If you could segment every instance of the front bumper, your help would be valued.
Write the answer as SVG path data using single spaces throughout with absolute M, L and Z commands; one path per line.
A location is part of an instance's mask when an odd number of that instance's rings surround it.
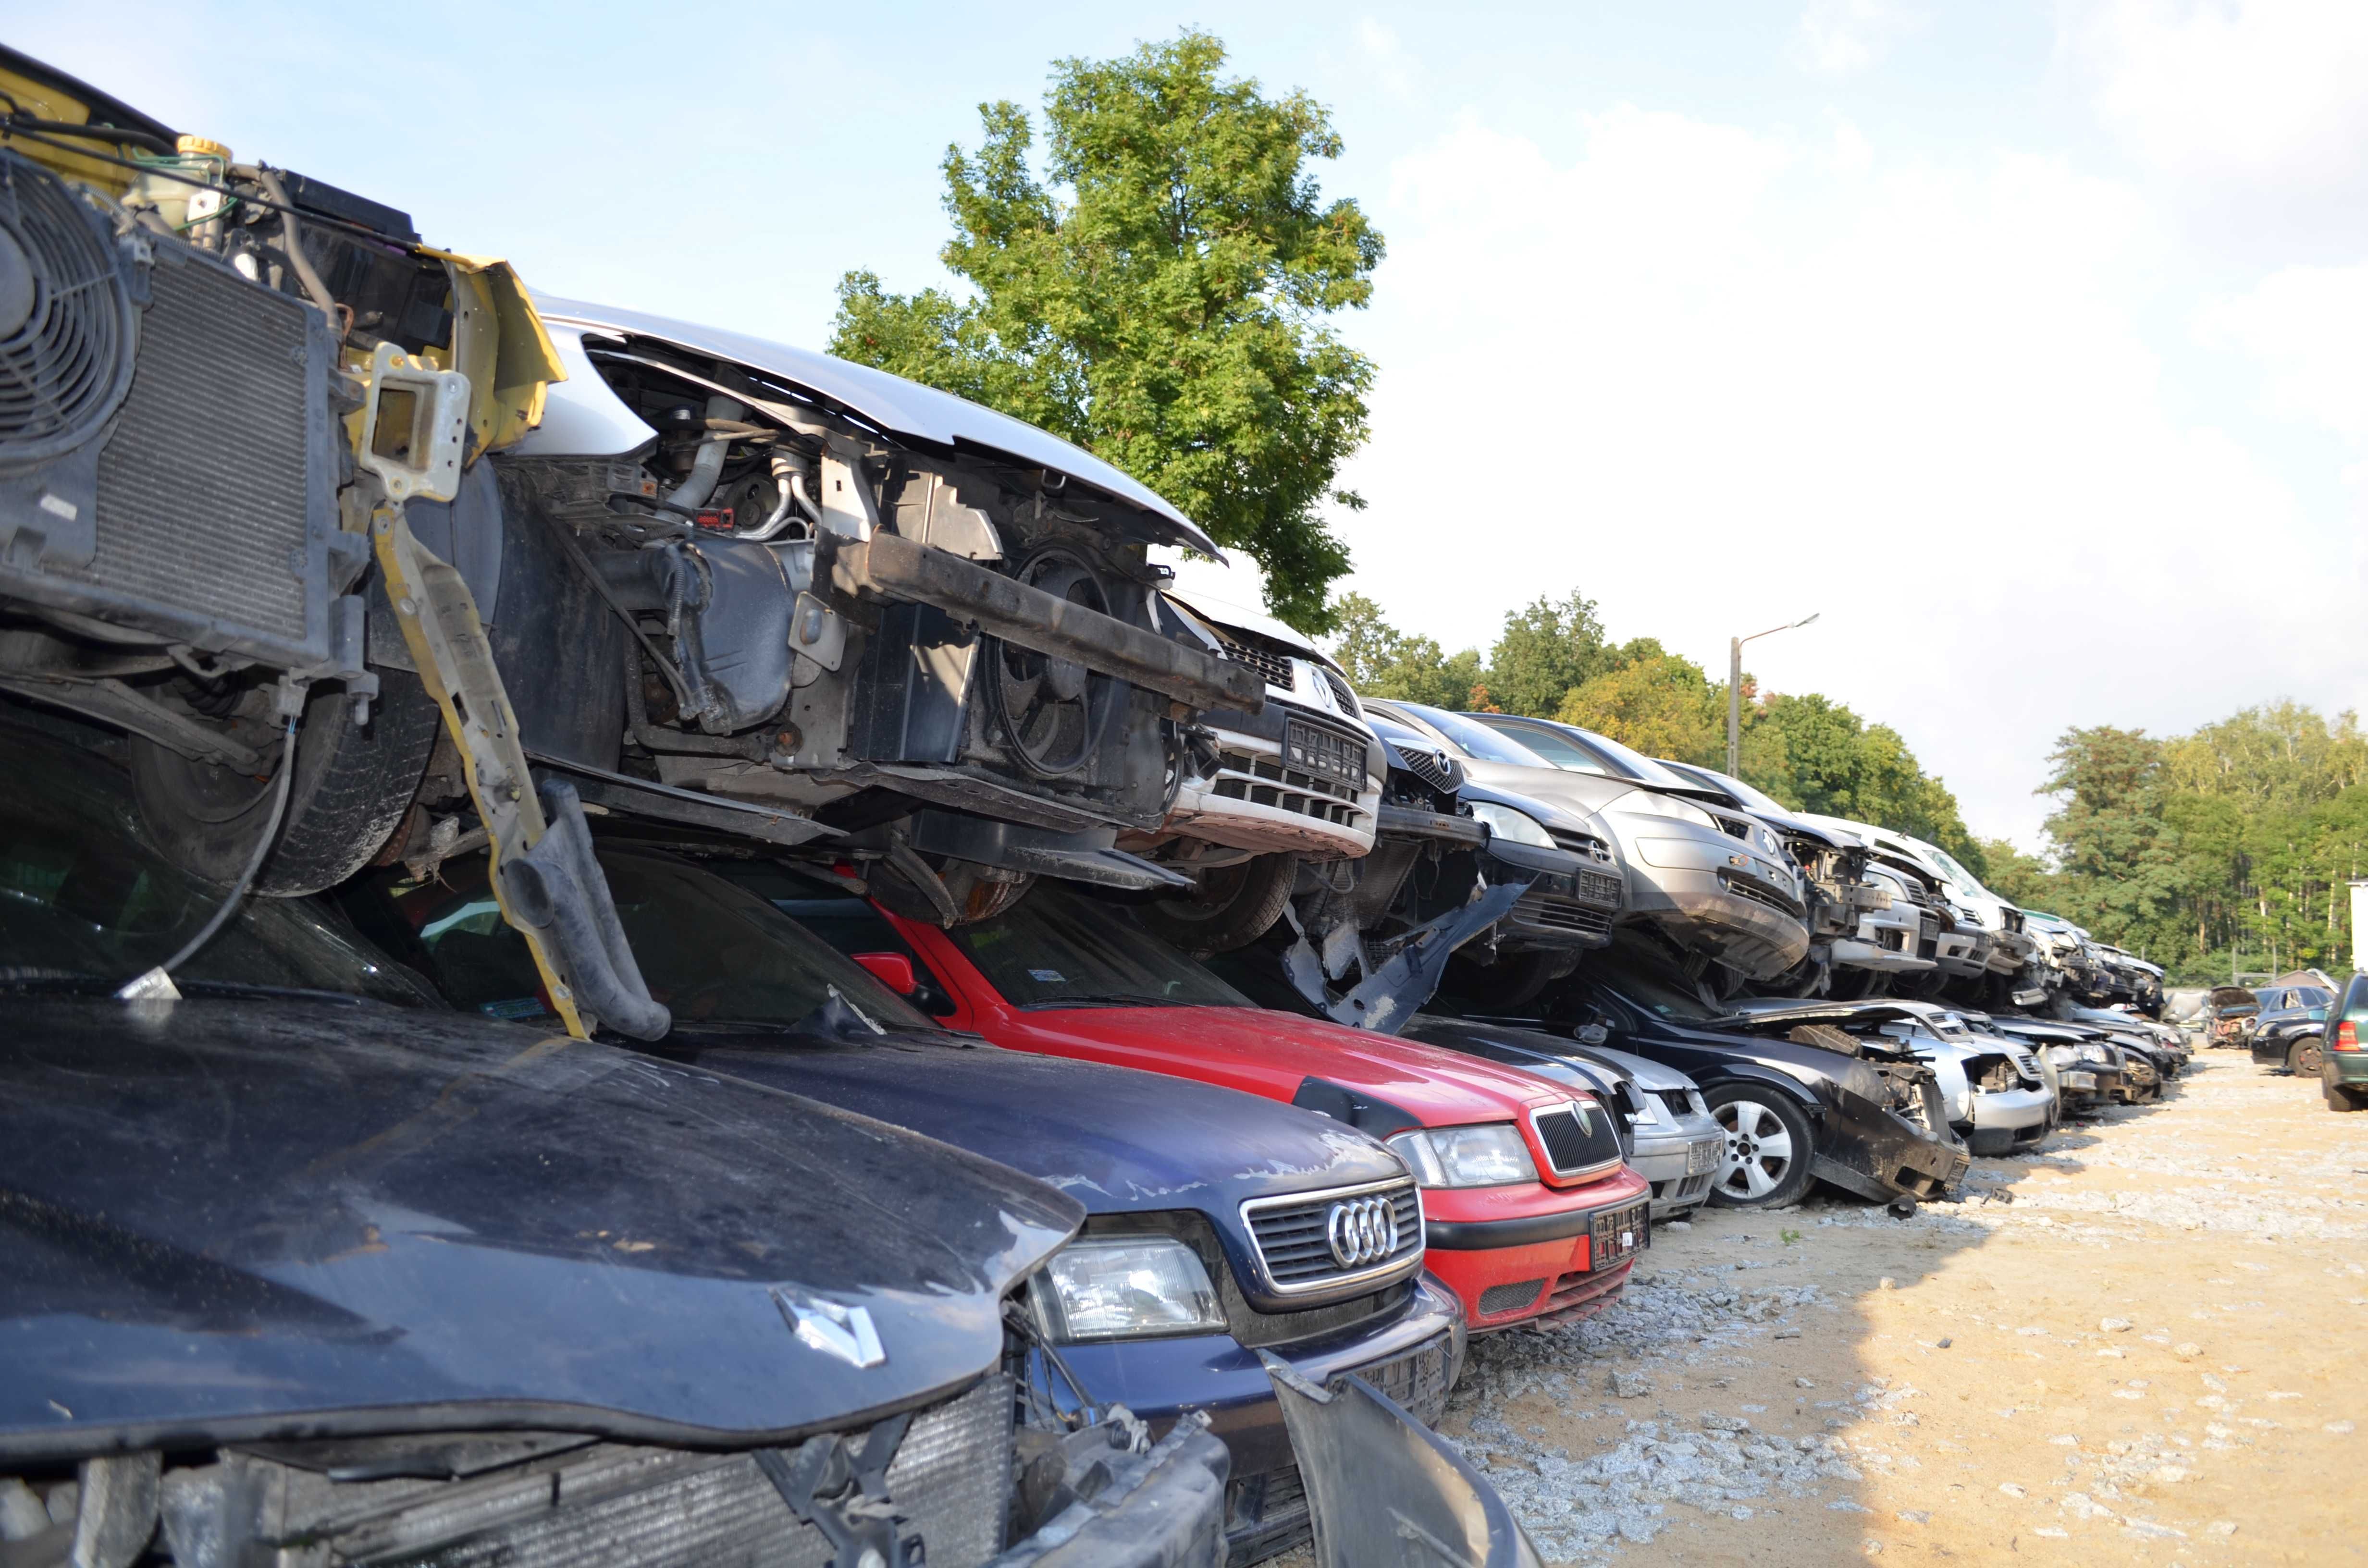
M 2044 1088 L 1975 1092 L 1973 1130 L 1967 1141 L 1973 1155 L 1995 1156 L 2034 1146 L 2044 1140 L 2051 1121 L 2055 1097 Z
M 1684 948 L 1706 953 L 1753 979 L 1769 979 L 1797 966 L 1808 949 L 1809 935 L 1798 900 L 1751 870 L 1757 861 L 1726 835 L 1681 823 L 1614 812 L 1604 813 L 1619 838 L 1619 851 L 1628 873 L 1628 908 L 1632 915 L 1654 921 Z
M 1143 1456 L 1116 1456 L 1106 1462 L 1110 1483 L 1048 1521 L 1030 1537 L 993 1558 L 984 1568 L 1214 1568 L 1227 1561 L 1223 1516 L 1227 1488 L 1227 1452 L 1223 1443 L 1193 1421 L 1177 1424 Z
M 1292 742 L 1312 740 L 1343 753 L 1360 744 L 1372 750 L 1370 737 L 1359 738 L 1350 724 L 1269 685 L 1265 707 L 1257 715 L 1231 710 L 1211 711 L 1202 720 L 1213 736 L 1220 765 L 1211 777 L 1187 776 L 1161 828 L 1160 836 L 1188 836 L 1257 853 L 1289 852 L 1317 859 L 1360 858 L 1372 850 L 1380 808 L 1379 787 L 1370 774 L 1355 784 L 1288 752 Z
M 1491 1331 L 1551 1316 L 1585 1316 L 1615 1300 L 1631 1266 L 1624 1260 L 1603 1271 L 1594 1270 L 1591 1234 L 1595 1217 L 1650 1199 L 1649 1187 L 1634 1169 L 1623 1165 L 1616 1174 L 1577 1189 L 1516 1187 L 1424 1190 L 1428 1268 L 1462 1301 L 1473 1332 Z
M 1702 1117 L 1702 1129 L 1680 1129 L 1660 1133 L 1637 1132 L 1628 1163 L 1647 1184 L 1651 1196 L 1651 1217 L 1656 1223 L 1682 1216 L 1705 1202 L 1721 1167 L 1726 1141 L 1715 1123 Z
M 1492 835 L 1481 855 L 1481 874 L 1488 883 L 1526 882 L 1529 886 L 1494 932 L 1498 947 L 1508 951 L 1568 950 L 1600 948 L 1607 944 L 1622 903 L 1622 881 L 1616 870 L 1568 850 L 1513 843 Z
M 1061 1354 L 1096 1402 L 1123 1403 L 1162 1431 L 1190 1409 L 1203 1412 L 1232 1456 L 1232 1481 L 1226 1489 L 1225 1534 L 1236 1556 L 1297 1540 L 1308 1526 L 1286 1427 L 1259 1352 L 1226 1334 L 1064 1346 Z M 1463 1367 L 1465 1314 L 1454 1293 L 1424 1277 L 1406 1312 L 1381 1326 L 1361 1324 L 1338 1334 L 1272 1348 L 1312 1381 L 1322 1382 L 1350 1372 L 1364 1376 L 1425 1421 L 1436 1421 Z
M 1863 1096 L 1838 1086 L 1828 1086 L 1827 1113 L 1820 1123 L 1812 1168 L 1816 1177 L 1879 1203 L 1905 1195 L 1921 1201 L 1936 1199 L 1960 1183 L 1970 1165 L 1970 1153 L 1959 1142 L 1937 1138 Z

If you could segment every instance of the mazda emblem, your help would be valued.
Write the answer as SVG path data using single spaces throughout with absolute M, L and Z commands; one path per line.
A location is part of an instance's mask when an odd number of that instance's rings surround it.
M 1327 1222 L 1327 1239 L 1333 1258 L 1343 1269 L 1352 1269 L 1386 1259 L 1397 1247 L 1397 1227 L 1394 1206 L 1389 1198 L 1379 1196 L 1340 1200 L 1331 1206 Z

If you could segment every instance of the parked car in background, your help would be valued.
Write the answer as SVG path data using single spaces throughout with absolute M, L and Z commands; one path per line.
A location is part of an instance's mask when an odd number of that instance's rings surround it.
M 2207 1045 L 2212 1048 L 2235 1049 L 2246 1047 L 2261 1008 L 2259 997 L 2248 988 L 2232 984 L 2213 987 L 2205 1011 Z
M 2340 994 L 2329 1005 L 2328 1017 L 2323 1025 L 2320 1077 L 2325 1102 L 2330 1110 L 2348 1113 L 2368 1107 L 2368 1050 L 2363 1050 L 2362 1033 L 2368 1030 L 2368 974 L 2354 973 L 2346 980 Z
M 1622 922 L 1648 926 L 1676 954 L 1690 956 L 1697 969 L 1714 961 L 1725 971 L 1718 990 L 1786 974 L 1804 960 L 1809 942 L 1799 876 L 1768 831 L 1739 817 L 1725 821 L 1700 801 L 1703 791 L 1681 779 L 1652 780 L 1560 767 L 1479 719 L 1417 704 L 1366 699 L 1367 710 L 1414 728 L 1459 759 L 1468 775 L 1480 782 L 1537 798 L 1602 824 L 1628 876 Z
M 116 741 L 80 745 L 11 725 L 0 753 L 0 968 L 10 1025 L 0 1049 L 0 1182 L 19 1221 L 1 1229 L 0 1478 L 11 1563 L 428 1559 L 655 1564 L 712 1560 L 718 1542 L 817 1563 L 853 1539 L 882 1553 L 977 1568 L 1024 1536 L 1045 1565 L 1215 1563 L 1227 1455 L 1195 1419 L 1156 1444 L 1117 1417 L 1015 1426 L 1012 1375 L 1027 1347 L 1008 1320 L 1085 1217 L 1076 1199 L 993 1161 L 804 1098 L 638 1052 L 449 1011 L 327 908 L 307 900 L 255 900 L 149 1001 L 114 994 L 213 917 L 222 892 L 184 874 L 142 836 Z M 783 1448 L 798 1468 L 859 1463 L 809 1482 L 803 1517 L 783 1505 Z
M 1424 1277 L 1421 1216 L 1414 1183 L 1397 1155 L 1326 1118 L 1224 1089 L 1087 1062 L 1008 1051 L 946 1031 L 865 968 L 788 916 L 803 892 L 843 937 L 849 914 L 890 941 L 886 920 L 825 881 L 805 888 L 794 870 L 743 867 L 735 882 L 670 849 L 713 852 L 713 841 L 670 846 L 609 843 L 600 857 L 651 991 L 670 1005 L 675 1028 L 648 1051 L 684 1066 L 745 1079 L 935 1137 L 1049 1183 L 1085 1204 L 1084 1233 L 1053 1256 L 1030 1289 L 1034 1328 L 1053 1349 L 1030 1352 L 1021 1392 L 1052 1419 L 1074 1419 L 1082 1404 L 1122 1403 L 1164 1434 L 1187 1409 L 1205 1411 L 1233 1454 L 1225 1517 L 1232 1562 L 1250 1563 L 1306 1538 L 1305 1495 L 1261 1352 L 1278 1355 L 1316 1384 L 1353 1371 L 1427 1424 L 1439 1419 L 1462 1362 L 1464 1317 L 1456 1298 Z M 465 1009 L 545 1024 L 532 957 L 498 915 L 479 858 L 444 864 L 438 881 L 419 885 L 392 874 L 347 900 L 364 926 Z M 1349 1263 L 1340 1260 L 1339 1226 L 1372 1230 Z M 910 970 L 873 956 L 869 962 L 910 992 Z M 775 899 L 759 898 L 742 884 L 760 878 Z
M 833 943 L 884 967 L 891 957 L 911 965 L 917 1006 L 944 1023 L 1006 1047 L 1200 1080 L 1319 1111 L 1382 1139 L 1406 1161 L 1420 1188 L 1429 1269 L 1459 1296 L 1475 1333 L 1533 1320 L 1584 1316 L 1614 1301 L 1647 1234 L 1648 1188 L 1622 1160 L 1617 1127 L 1596 1097 L 1434 1048 L 1318 1019 L 1263 1010 L 1200 963 L 1152 935 L 1125 905 L 1044 885 L 996 919 L 948 930 L 909 920 L 827 887 L 794 891 L 760 881 L 751 890 L 780 903 Z M 840 915 L 823 909 L 836 895 Z
M 2314 984 L 2291 984 L 2263 988 L 2256 992 L 2258 1008 L 2247 1043 L 2255 1064 L 2285 1069 L 2301 1077 L 2318 1077 L 2324 1048 L 2324 1026 L 2336 994 L 2332 990 Z

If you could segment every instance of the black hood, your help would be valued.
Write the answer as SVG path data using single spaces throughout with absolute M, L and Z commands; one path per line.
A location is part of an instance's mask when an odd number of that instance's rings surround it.
M 364 1006 L 209 1001 L 135 1005 L 58 1000 L 13 1003 L 0 1058 L 0 1451 L 64 1454 L 112 1446 L 530 1425 L 657 1442 L 767 1443 L 949 1392 L 999 1360 L 999 1298 L 1082 1221 L 1076 1203 L 1005 1167 L 870 1119 L 698 1068 L 486 1019 Z M 816 1346 L 825 1304 L 867 1309 L 886 1358 L 868 1369 Z
M 1617 1103 L 1617 1085 L 1625 1075 L 1608 1064 L 1589 1058 L 1578 1045 L 1539 1028 L 1420 1013 L 1402 1032 L 1402 1038 L 1490 1061 L 1550 1080 L 1567 1088 L 1596 1094 L 1608 1106 Z

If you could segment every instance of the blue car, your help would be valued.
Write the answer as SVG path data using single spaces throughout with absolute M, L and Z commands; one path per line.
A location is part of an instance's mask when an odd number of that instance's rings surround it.
M 1354 1370 L 1425 1423 L 1436 1422 L 1463 1360 L 1465 1324 L 1454 1296 L 1424 1276 L 1422 1224 L 1413 1182 L 1399 1159 L 1369 1136 L 1320 1115 L 1208 1085 L 999 1049 L 939 1027 L 835 948 L 743 886 L 755 868 L 735 866 L 732 881 L 662 848 L 603 846 L 601 860 L 649 988 L 673 1010 L 673 1032 L 643 1050 L 698 1068 L 776 1087 L 931 1136 L 1045 1180 L 1087 1206 L 1084 1231 L 1035 1278 L 1020 1333 L 1034 1346 L 1011 1368 L 1037 1411 L 1124 1404 L 1161 1432 L 1186 1410 L 1205 1410 L 1233 1454 L 1225 1517 L 1230 1563 L 1255 1562 L 1306 1539 L 1309 1510 L 1262 1351 L 1280 1355 L 1313 1383 Z M 463 1007 L 534 1022 L 543 1011 L 533 961 L 486 892 L 482 861 L 451 861 L 427 884 L 366 883 L 346 900 L 356 923 Z M 813 886 L 783 869 L 784 898 Z

